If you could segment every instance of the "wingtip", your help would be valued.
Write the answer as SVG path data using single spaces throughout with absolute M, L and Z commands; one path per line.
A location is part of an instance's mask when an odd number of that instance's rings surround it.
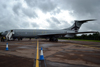
M 95 21 L 97 19 L 90 19 L 87 21 Z

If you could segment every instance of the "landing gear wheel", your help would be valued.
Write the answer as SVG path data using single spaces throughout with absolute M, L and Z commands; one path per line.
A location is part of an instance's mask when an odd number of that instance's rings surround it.
M 19 36 L 18 41 L 20 41 L 20 37 Z
M 19 39 L 22 40 L 22 38 Z
M 3 42 L 3 38 L 1 38 L 1 42 Z
M 49 41 L 52 41 L 52 38 L 49 38 Z
M 58 38 L 50 38 L 49 41 L 52 41 L 57 42 L 58 40 Z
M 58 38 L 57 37 L 55 41 L 58 42 Z

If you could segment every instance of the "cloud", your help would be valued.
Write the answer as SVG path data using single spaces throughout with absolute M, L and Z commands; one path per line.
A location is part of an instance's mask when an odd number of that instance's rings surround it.
M 34 10 L 31 8 L 22 8 L 22 12 L 27 16 L 30 18 L 33 18 L 38 17 Z
M 34 7 L 41 9 L 43 12 L 49 12 L 55 9 L 56 8 L 56 4 L 52 2 L 54 1 L 51 0 L 25 0 L 28 5 L 33 8 Z
M 50 12 L 51 15 L 55 15 L 60 13 L 61 12 L 61 8 L 60 10 L 57 6 L 53 11 Z
M 57 25 L 59 25 L 53 22 L 51 21 L 53 20 L 47 19 L 47 21 L 49 24 L 49 28 L 54 29 L 52 28 L 57 29 L 58 28 Z
M 31 23 L 32 27 L 35 28 L 40 26 L 38 24 L 34 22 L 35 23 Z
M 53 17 L 51 18 L 54 23 L 60 24 L 59 20 L 57 18 Z
M 53 29 L 58 29 L 70 27 L 73 23 L 70 22 L 75 19 L 75 20 L 79 20 L 83 19 L 82 20 L 94 18 L 92 19 L 98 19 L 95 21 L 89 22 L 85 24 L 83 24 L 80 30 L 81 31 L 96 30 L 100 31 L 100 13 L 99 15 L 100 11 L 100 0 L 55 0 L 57 1 L 53 0 L 12 0 L 14 1 L 10 0 L 8 1 L 6 0 L 0 0 L 0 31 L 2 31 L 10 29 L 16 29 L 25 28 L 25 29 L 27 28 L 32 29 L 36 28 L 40 29 L 38 28 Z
M 64 9 L 65 10 L 74 11 L 71 13 L 69 13 L 77 19 L 75 20 L 79 20 L 92 19 L 90 18 L 94 19 L 98 19 L 96 21 L 85 23 L 87 24 L 83 24 L 80 30 L 81 31 L 92 30 L 96 30 L 100 31 L 100 25 L 99 27 L 100 21 L 100 13 L 99 15 L 100 11 L 100 0 L 64 0 L 60 1 L 61 0 L 57 1 L 61 3 L 60 4 L 58 3 L 60 8 Z M 95 26 L 96 24 L 96 28 Z
M 28 28 L 29 27 L 29 23 L 28 22 L 24 22 L 20 24 L 20 27 L 23 28 Z
M 25 0 L 27 4 L 31 7 L 36 7 L 37 5 L 37 0 Z
M 18 3 L 13 6 L 13 10 L 15 13 L 15 14 L 19 15 L 19 11 L 22 5 L 21 3 Z
M 49 28 L 54 29 L 63 29 L 69 27 L 68 25 L 69 25 L 67 21 L 58 21 L 58 19 L 53 17 L 50 18 L 52 19 L 48 19 L 46 20 L 49 24 Z
M 7 7 L 6 4 L 1 5 L 5 8 Z
M 83 17 L 89 18 L 90 17 L 95 17 L 93 16 L 97 17 L 94 15 L 97 15 L 100 10 L 100 0 L 92 0 L 94 1 L 88 0 L 76 0 L 73 2 L 69 1 L 71 4 L 72 2 L 71 8 L 74 12 L 74 14 L 79 18 L 80 17 L 84 18 Z
M 0 31 L 9 30 L 10 29 L 19 28 L 19 27 L 16 23 L 18 22 L 14 20 L 14 18 L 11 19 L 10 17 L 6 17 L 4 20 L 0 20 Z M 8 20 L 9 20 L 9 21 L 8 22 Z

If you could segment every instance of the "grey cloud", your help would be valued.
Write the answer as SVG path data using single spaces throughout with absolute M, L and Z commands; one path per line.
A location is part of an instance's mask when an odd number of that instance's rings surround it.
M 33 7 L 37 6 L 37 0 L 25 0 L 27 4 L 31 7 Z
M 21 8 L 22 4 L 20 3 L 18 3 L 13 6 L 13 10 L 15 13 L 15 14 L 19 15 L 19 11 L 17 11 Z
M 100 26 L 98 25 L 100 22 L 98 21 L 94 22 L 89 22 L 85 24 L 84 25 L 83 30 L 84 28 L 84 27 L 88 30 L 91 30 L 100 31 Z
M 0 21 L 0 31 L 2 31 L 12 29 L 19 28 L 19 27 L 16 23 L 18 22 L 16 21 L 12 18 L 12 19 L 9 17 L 5 18 L 7 19 L 1 20 Z
M 34 8 L 38 9 L 44 12 L 45 13 L 50 13 L 50 15 L 54 15 L 58 14 L 63 10 L 74 11 L 70 13 L 71 15 L 71 16 L 75 17 L 76 20 L 86 19 L 90 19 L 92 18 L 97 19 L 97 21 L 89 22 L 85 24 L 83 24 L 80 30 L 81 31 L 93 30 L 97 30 L 100 31 L 100 13 L 99 15 L 100 11 L 100 0 L 55 0 L 57 1 L 53 0 L 24 0 L 23 2 L 19 1 L 15 3 L 14 2 L 10 1 L 9 2 L 5 2 L 5 0 L 0 0 L 3 2 L 0 2 L 0 31 L 7 30 L 7 29 L 20 28 L 25 28 L 26 25 L 27 28 L 30 27 L 29 22 L 26 17 L 36 19 L 36 17 L 38 18 L 37 14 L 35 12 L 36 10 Z M 49 24 L 50 25 L 49 28 L 55 29 L 68 28 L 66 27 L 71 26 L 67 21 L 55 18 L 56 17 L 51 17 L 51 18 L 46 20 Z M 34 28 L 36 28 L 40 27 L 37 23 L 33 23 L 30 25 Z M 25 5 L 25 1 L 28 6 L 29 7 L 25 8 L 23 6 L 24 3 Z M 10 3 L 14 3 L 15 4 L 12 4 Z M 42 25 L 41 26 L 42 28 Z
M 74 9 L 74 13 L 77 17 L 78 16 L 79 19 L 79 16 L 85 17 L 88 16 L 88 17 L 95 16 L 96 15 L 97 17 L 96 13 L 97 15 L 100 10 L 100 0 L 99 1 L 97 0 L 92 0 L 94 1 L 88 0 L 79 0 L 81 1 L 77 0 L 75 1 L 77 2 L 71 3 L 73 4 L 72 7 L 73 11 Z
M 50 19 L 52 19 L 54 23 L 56 23 L 60 24 L 59 20 L 57 18 L 53 17 Z
M 71 23 L 73 24 L 71 25 L 66 21 L 60 21 L 63 23 L 62 28 L 67 28 L 71 26 L 75 23 Z
M 38 24 L 34 22 L 35 23 L 31 23 L 32 27 L 35 28 L 40 26 Z
M 50 26 L 49 27 L 49 28 L 54 29 L 64 29 L 70 27 L 68 26 L 72 26 L 66 21 L 60 21 L 61 23 L 60 24 L 52 22 L 50 19 L 45 20 L 48 22 Z
M 25 0 L 27 4 L 31 7 L 36 7 L 40 9 L 44 12 L 49 12 L 55 9 L 56 8 L 56 4 L 51 1 L 53 0 Z
M 8 6 L 5 4 L 1 5 L 5 8 Z
M 35 11 L 30 8 L 25 9 L 27 8 L 22 8 L 22 12 L 27 16 L 31 18 L 33 17 L 34 18 L 39 16 L 35 13 Z
M 46 21 L 50 23 L 51 23 L 51 22 L 48 18 Z
M 22 13 L 18 11 L 23 11 L 22 7 L 23 8 L 19 0 L 19 2 L 16 2 L 15 4 L 12 5 L 10 5 L 11 2 L 10 3 L 9 2 L 7 4 L 4 2 L 4 3 L 0 4 L 0 10 L 1 12 L 0 12 L 0 33 L 1 31 L 9 30 L 10 29 L 30 28 L 29 21 L 27 20 L 26 16 L 29 16 L 30 17 L 30 15 L 32 15 L 31 17 L 35 15 L 35 13 L 30 10 L 30 11 L 27 10 L 30 9 L 29 7 L 28 9 L 24 9 L 26 12 L 24 13 L 24 12 Z M 34 15 L 32 15 L 32 12 Z M 6 4 L 5 6 L 4 4 Z M 30 14 L 28 14 L 29 12 Z M 23 14 L 25 14 L 24 16 Z M 7 5 L 7 6 L 6 6 Z M 7 8 L 6 7 L 7 7 Z M 25 13 L 26 13 L 26 14 Z M 17 15 L 16 15 L 17 14 Z
M 48 22 L 49 22 L 49 28 L 53 29 L 57 29 L 58 28 L 56 23 L 54 23 L 49 19 L 45 20 Z
M 86 31 L 87 30 L 99 30 L 100 32 L 100 25 L 99 27 L 100 23 L 100 13 L 99 15 L 100 11 L 100 0 L 61 0 L 63 1 L 58 0 L 58 2 L 57 2 L 59 7 L 63 9 L 64 10 L 74 11 L 72 12 L 74 13 L 69 13 L 77 19 L 78 20 L 79 20 L 83 19 L 81 20 L 89 19 L 93 18 L 91 19 L 97 19 L 97 20 L 90 23 L 89 21 L 87 24 L 83 24 L 80 30 L 82 31 L 82 30 Z M 95 24 L 90 24 L 93 23 Z M 59 2 L 61 3 L 58 3 Z
M 78 18 L 78 19 L 82 19 L 83 18 L 84 20 L 85 16 L 87 18 L 91 17 L 89 18 L 94 18 L 94 15 L 97 19 L 96 15 L 97 16 L 100 11 L 100 0 L 59 0 L 55 3 L 57 3 L 57 6 L 64 10 L 66 10 L 73 11 L 72 15 Z
M 29 27 L 29 23 L 28 22 L 24 22 L 20 24 L 20 27 L 23 28 L 28 28 Z
M 43 12 L 49 12 L 55 9 L 56 8 L 56 4 L 54 3 L 50 0 L 44 0 L 46 1 L 42 1 L 38 6 Z
M 17 22 L 18 21 L 16 16 L 16 19 L 14 15 L 13 16 L 13 11 L 9 11 L 11 10 L 8 8 L 6 8 L 6 5 L 5 7 L 3 3 L 1 6 L 0 4 L 0 12 L 1 10 L 0 15 L 0 31 L 3 31 L 16 28 L 19 28 L 19 26 Z M 7 7 L 8 7 L 8 6 L 7 5 Z M 16 25 L 16 23 L 17 23 L 17 24 Z
M 57 8 L 49 13 L 52 15 L 55 15 L 60 13 L 61 11 L 61 9 Z

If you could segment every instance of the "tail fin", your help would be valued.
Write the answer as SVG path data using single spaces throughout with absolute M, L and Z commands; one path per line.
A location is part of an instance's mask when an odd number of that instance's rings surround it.
M 80 20 L 82 21 L 75 20 L 75 23 L 70 27 L 64 30 L 72 30 L 76 32 L 78 32 L 78 31 L 83 23 L 87 22 L 88 21 L 94 21 L 96 19 L 92 19 L 88 20 Z

